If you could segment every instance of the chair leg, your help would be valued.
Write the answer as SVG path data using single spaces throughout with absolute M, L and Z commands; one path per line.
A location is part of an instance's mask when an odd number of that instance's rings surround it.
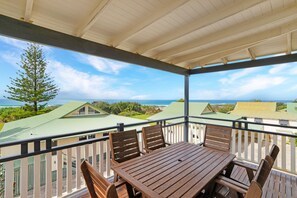
M 126 187 L 128 195 L 129 198 L 134 198 L 135 196 L 133 191 L 133 187 L 128 183 L 126 183 Z
M 115 184 L 118 180 L 118 174 L 116 173 L 114 173 L 114 182 Z

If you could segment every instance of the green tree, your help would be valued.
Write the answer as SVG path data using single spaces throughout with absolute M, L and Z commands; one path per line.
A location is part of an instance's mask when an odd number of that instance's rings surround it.
M 36 113 L 41 108 L 47 104 L 40 105 L 40 103 L 44 103 L 54 98 L 58 93 L 58 89 L 50 75 L 46 73 L 47 63 L 45 59 L 44 54 L 42 49 L 39 45 L 35 44 L 30 44 L 21 56 L 20 69 L 17 73 L 18 75 L 15 79 L 11 79 L 11 86 L 7 86 L 8 90 L 5 91 L 10 95 L 5 98 L 18 101 L 25 102 L 26 106 L 28 107 Z
M 4 189 L 5 177 L 4 164 L 2 163 L 0 163 L 0 198 L 4 197 Z
M 184 99 L 182 97 L 181 99 L 179 99 L 175 102 L 184 102 Z

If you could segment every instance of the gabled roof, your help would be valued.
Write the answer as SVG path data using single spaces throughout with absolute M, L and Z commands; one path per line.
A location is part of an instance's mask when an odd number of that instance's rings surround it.
M 149 116 L 149 120 L 155 120 L 173 117 L 182 116 L 184 115 L 184 102 L 173 102 L 165 108 L 164 109 L 163 111 L 154 115 L 150 117 Z M 203 102 L 189 102 L 189 115 L 192 116 L 199 116 L 204 112 L 210 112 L 208 111 L 207 111 L 207 107 L 213 111 L 211 105 L 210 107 L 209 103 Z
M 17 121 L 6 123 L 0 133 L 1 142 L 8 142 L 32 138 L 51 136 L 62 134 L 73 133 L 83 131 L 103 128 L 108 127 L 115 126 L 119 123 L 129 124 L 143 122 L 143 120 L 110 114 L 104 113 L 106 112 L 100 110 L 101 113 L 97 115 L 87 116 L 76 116 L 66 117 L 64 116 L 86 105 L 93 106 L 88 103 L 84 102 L 70 102 L 50 112 L 45 114 L 23 119 Z
M 297 103 L 287 103 L 287 112 L 290 113 L 297 113 Z
M 231 114 L 245 117 L 256 118 L 276 119 L 279 120 L 283 119 L 286 120 L 297 120 L 297 114 L 290 113 L 288 112 L 280 112 L 276 111 L 276 102 L 237 102 L 237 103 L 233 111 L 231 111 Z

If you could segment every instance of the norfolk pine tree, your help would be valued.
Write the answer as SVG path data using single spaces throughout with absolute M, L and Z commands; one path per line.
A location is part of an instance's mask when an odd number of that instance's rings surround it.
M 44 103 L 54 98 L 58 93 L 58 89 L 50 75 L 46 73 L 47 62 L 46 61 L 42 49 L 39 45 L 35 44 L 29 44 L 21 56 L 21 60 L 19 65 L 20 69 L 17 73 L 18 76 L 14 79 L 11 78 L 11 84 L 6 91 L 10 95 L 5 98 L 22 102 L 25 102 L 26 106 L 29 106 L 36 114 L 41 107 L 43 106 L 38 103 Z

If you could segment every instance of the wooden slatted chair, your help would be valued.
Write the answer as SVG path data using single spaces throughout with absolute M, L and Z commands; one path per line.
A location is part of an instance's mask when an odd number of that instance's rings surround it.
M 123 182 L 119 182 L 114 184 L 111 183 L 94 169 L 90 163 L 85 160 L 84 160 L 81 165 L 81 170 L 91 197 L 94 198 L 118 198 L 118 194 L 117 193 L 116 188 L 124 184 Z
M 205 134 L 204 141 L 201 145 L 211 148 L 223 151 L 228 152 L 230 151 L 231 143 L 231 136 L 232 128 L 228 127 L 220 126 L 206 125 L 206 130 Z
M 233 178 L 232 177 L 232 171 L 234 168 L 234 166 L 238 166 L 245 169 L 248 177 L 249 182 L 251 182 L 254 176 L 254 172 L 255 172 L 258 170 L 257 167 L 250 164 L 249 164 L 234 160 L 230 166 L 230 168 L 229 166 L 225 175 L 225 176 Z M 273 144 L 268 155 L 265 156 L 265 160 L 268 161 L 271 165 L 272 167 L 274 163 L 280 150 L 278 146 L 277 145 Z M 236 180 L 242 183 L 245 183 L 241 180 Z M 228 172 L 229 171 L 231 172 Z
M 270 173 L 273 164 L 269 163 L 266 159 L 262 159 L 260 163 L 259 167 L 256 173 L 249 186 L 245 185 L 241 183 L 231 179 L 224 176 L 218 176 L 218 177 L 215 181 L 217 185 L 215 190 L 214 197 L 235 197 L 256 198 L 261 198 L 262 193 L 262 189 Z M 222 186 L 230 190 L 223 190 Z M 222 195 L 221 192 L 225 192 Z
M 136 130 L 131 130 L 127 131 L 113 133 L 109 133 L 110 144 L 112 157 L 111 161 L 112 165 L 112 166 L 116 166 L 119 163 L 121 163 L 139 156 L 141 155 L 141 153 L 139 149 L 137 134 Z M 114 175 L 114 182 L 118 181 L 118 176 L 115 172 Z
M 165 142 L 163 134 L 162 126 L 160 125 L 155 125 L 153 126 L 143 127 L 142 130 L 142 134 L 144 145 L 144 149 L 146 153 L 148 153 L 160 148 L 164 147 L 169 144 Z

